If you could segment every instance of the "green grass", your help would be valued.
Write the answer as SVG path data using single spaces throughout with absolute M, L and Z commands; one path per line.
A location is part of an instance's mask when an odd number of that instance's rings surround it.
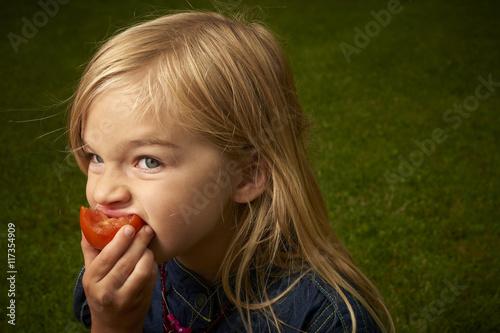
M 311 159 L 328 203 L 332 223 L 362 269 L 380 289 L 393 316 L 398 332 L 499 332 L 498 244 L 500 215 L 498 210 L 500 179 L 499 129 L 500 87 L 454 130 L 443 118 L 446 111 L 475 93 L 479 75 L 500 81 L 499 3 L 492 1 L 401 1 L 402 10 L 363 48 L 347 62 L 339 46 L 343 42 L 353 44 L 355 26 L 363 29 L 373 18 L 369 11 L 387 9 L 387 1 L 262 1 L 231 1 L 221 5 L 226 11 L 240 4 L 261 5 L 266 23 L 283 37 L 292 63 L 300 96 L 307 112 L 316 123 L 311 136 Z M 154 10 L 190 8 L 186 1 L 120 1 L 72 1 L 60 7 L 57 14 L 15 53 L 7 37 L 8 32 L 21 33 L 24 16 L 30 20 L 41 9 L 36 1 L 4 5 L 0 15 L 2 62 L 0 88 L 1 219 L 0 242 L 3 255 L 0 303 L 0 324 L 8 332 L 83 332 L 73 319 L 72 310 L 73 281 L 82 263 L 79 245 L 78 207 L 85 202 L 85 178 L 67 156 L 65 132 L 66 117 L 65 108 L 56 104 L 70 96 L 85 63 L 101 40 L 117 29 Z M 447 140 L 436 145 L 433 153 L 391 189 L 384 176 L 387 171 L 398 175 L 399 156 L 407 160 L 418 147 L 414 141 L 428 139 L 437 127 L 446 130 Z M 16 326 L 6 325 L 7 290 L 7 223 L 16 225 Z M 214 8 L 209 2 L 192 0 L 194 8 Z M 454 295 L 447 290 L 449 282 L 461 286 Z

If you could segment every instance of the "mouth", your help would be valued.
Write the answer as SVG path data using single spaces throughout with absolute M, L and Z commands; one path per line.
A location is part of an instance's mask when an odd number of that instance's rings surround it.
M 123 210 L 112 209 L 100 207 L 96 207 L 96 209 L 90 209 L 82 206 L 80 210 L 80 226 L 85 237 L 90 244 L 95 248 L 101 250 L 112 240 L 120 228 L 127 224 L 133 227 L 136 233 L 142 228 L 145 223 L 138 215 L 127 212 Z
M 95 210 L 99 210 L 100 211 L 109 217 L 112 218 L 128 217 L 133 215 L 136 213 L 132 212 L 129 212 L 122 209 L 115 209 L 100 205 L 95 206 Z

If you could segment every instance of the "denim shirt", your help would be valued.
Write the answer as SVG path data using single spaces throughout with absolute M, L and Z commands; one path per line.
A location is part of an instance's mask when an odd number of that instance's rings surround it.
M 167 270 L 165 288 L 166 298 L 169 309 L 184 327 L 191 327 L 192 332 L 204 332 L 219 318 L 215 325 L 211 328 L 211 332 L 219 332 L 230 333 L 246 331 L 244 324 L 247 319 L 241 317 L 237 309 L 231 305 L 227 306 L 227 299 L 219 282 L 212 284 L 206 284 L 200 277 L 176 260 L 172 258 L 165 266 Z M 272 306 L 279 319 L 287 325 L 281 325 L 281 332 L 351 332 L 352 323 L 349 311 L 345 303 L 336 291 L 312 271 L 300 279 L 287 295 Z M 163 332 L 161 276 L 159 272 L 153 294 L 152 303 L 146 318 L 143 329 L 144 333 Z M 90 328 L 91 322 L 90 312 L 82 284 L 82 277 L 85 269 L 83 267 L 75 283 L 74 298 L 74 312 L 77 318 L 85 327 Z M 368 313 L 354 297 L 346 293 L 355 313 L 357 321 L 357 332 L 380 332 L 378 326 Z M 279 332 L 270 319 L 261 312 L 257 311 L 251 311 L 251 323 L 253 332 Z M 298 276 L 291 276 L 282 278 L 270 279 L 266 289 L 270 299 L 284 291 L 296 280 Z

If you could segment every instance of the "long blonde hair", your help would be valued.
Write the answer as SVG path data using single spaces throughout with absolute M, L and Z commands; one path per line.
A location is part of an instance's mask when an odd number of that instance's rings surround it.
M 272 304 L 292 288 L 274 299 L 269 299 L 265 290 L 266 277 L 271 269 L 278 268 L 282 274 L 315 272 L 336 289 L 346 303 L 353 318 L 353 333 L 357 327 L 352 306 L 347 299 L 344 290 L 353 295 L 366 309 L 384 332 L 394 331 L 392 320 L 376 288 L 354 264 L 349 253 L 332 230 L 323 196 L 307 159 L 305 142 L 309 121 L 302 109 L 288 62 L 275 36 L 260 23 L 250 22 L 213 13 L 186 12 L 161 17 L 132 27 L 111 38 L 101 47 L 87 66 L 73 100 L 69 126 L 71 144 L 81 168 L 85 174 L 88 164 L 80 149 L 82 124 L 94 100 L 109 89 L 127 86 L 131 78 L 140 74 L 141 81 L 132 87 L 143 111 L 158 115 L 168 109 L 169 115 L 180 124 L 214 144 L 227 154 L 243 157 L 249 153 L 267 168 L 268 182 L 266 190 L 255 201 L 237 206 L 236 234 L 228 250 L 220 270 L 224 291 L 243 316 L 249 317 L 249 311 L 259 309 L 267 313 L 278 328 L 282 324 L 272 310 Z M 250 270 L 255 270 L 257 278 L 257 291 L 249 278 Z M 233 288 L 229 282 L 231 273 L 235 278 Z

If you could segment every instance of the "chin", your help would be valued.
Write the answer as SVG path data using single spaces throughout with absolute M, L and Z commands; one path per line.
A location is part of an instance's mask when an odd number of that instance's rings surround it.
M 160 248 L 158 243 L 156 242 L 156 238 L 157 237 L 153 238 L 148 246 L 148 248 L 152 251 L 154 255 L 154 259 L 157 264 L 160 265 L 165 262 L 175 257 L 174 256 L 170 256 L 163 253 Z

